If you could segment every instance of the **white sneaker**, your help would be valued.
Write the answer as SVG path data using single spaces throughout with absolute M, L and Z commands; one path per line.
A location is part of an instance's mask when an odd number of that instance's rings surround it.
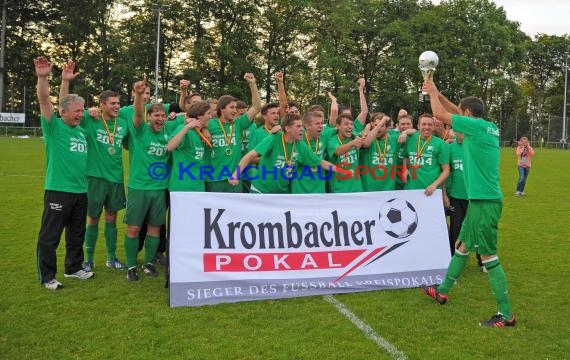
M 63 286 L 59 281 L 54 278 L 51 281 L 43 283 L 42 285 L 47 289 L 55 291 L 63 287 Z
M 63 275 L 67 278 L 75 278 L 83 280 L 88 279 L 94 276 L 94 274 L 93 272 L 89 272 L 82 269 L 81 269 L 76 272 L 72 274 L 65 274 Z
M 521 192 L 517 191 L 513 194 L 516 196 L 520 196 L 523 194 Z

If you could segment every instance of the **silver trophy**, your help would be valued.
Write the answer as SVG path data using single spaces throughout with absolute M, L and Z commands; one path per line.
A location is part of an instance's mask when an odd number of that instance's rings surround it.
M 431 51 L 424 51 L 419 58 L 419 68 L 422 74 L 425 82 L 433 79 L 433 75 L 439 62 L 438 56 L 435 52 Z M 428 93 L 423 92 L 422 93 L 424 96 Z

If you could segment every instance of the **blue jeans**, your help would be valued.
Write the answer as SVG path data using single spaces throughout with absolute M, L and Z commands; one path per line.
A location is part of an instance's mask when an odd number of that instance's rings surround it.
M 516 191 L 520 192 L 524 192 L 524 188 L 530 171 L 530 168 L 519 166 L 518 168 L 519 178 L 516 189 Z

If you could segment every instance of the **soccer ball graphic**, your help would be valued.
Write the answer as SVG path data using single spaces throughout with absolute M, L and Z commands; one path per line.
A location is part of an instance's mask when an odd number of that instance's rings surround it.
M 408 201 L 401 199 L 395 198 L 386 202 L 382 207 L 379 215 L 380 223 L 386 233 L 393 238 L 401 239 L 406 238 L 413 234 L 417 228 L 418 218 L 415 208 Z

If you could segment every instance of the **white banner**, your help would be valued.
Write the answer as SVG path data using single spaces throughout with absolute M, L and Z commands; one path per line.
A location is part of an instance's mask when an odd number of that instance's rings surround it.
M 0 123 L 17 123 L 24 124 L 25 122 L 25 114 L 23 113 L 0 113 Z
M 422 284 L 441 283 L 450 259 L 448 235 L 440 189 L 430 197 L 423 195 L 423 190 L 341 194 L 287 195 L 171 192 L 170 265 L 170 306 L 196 306 L 210 304 L 387 289 L 418 287 Z

